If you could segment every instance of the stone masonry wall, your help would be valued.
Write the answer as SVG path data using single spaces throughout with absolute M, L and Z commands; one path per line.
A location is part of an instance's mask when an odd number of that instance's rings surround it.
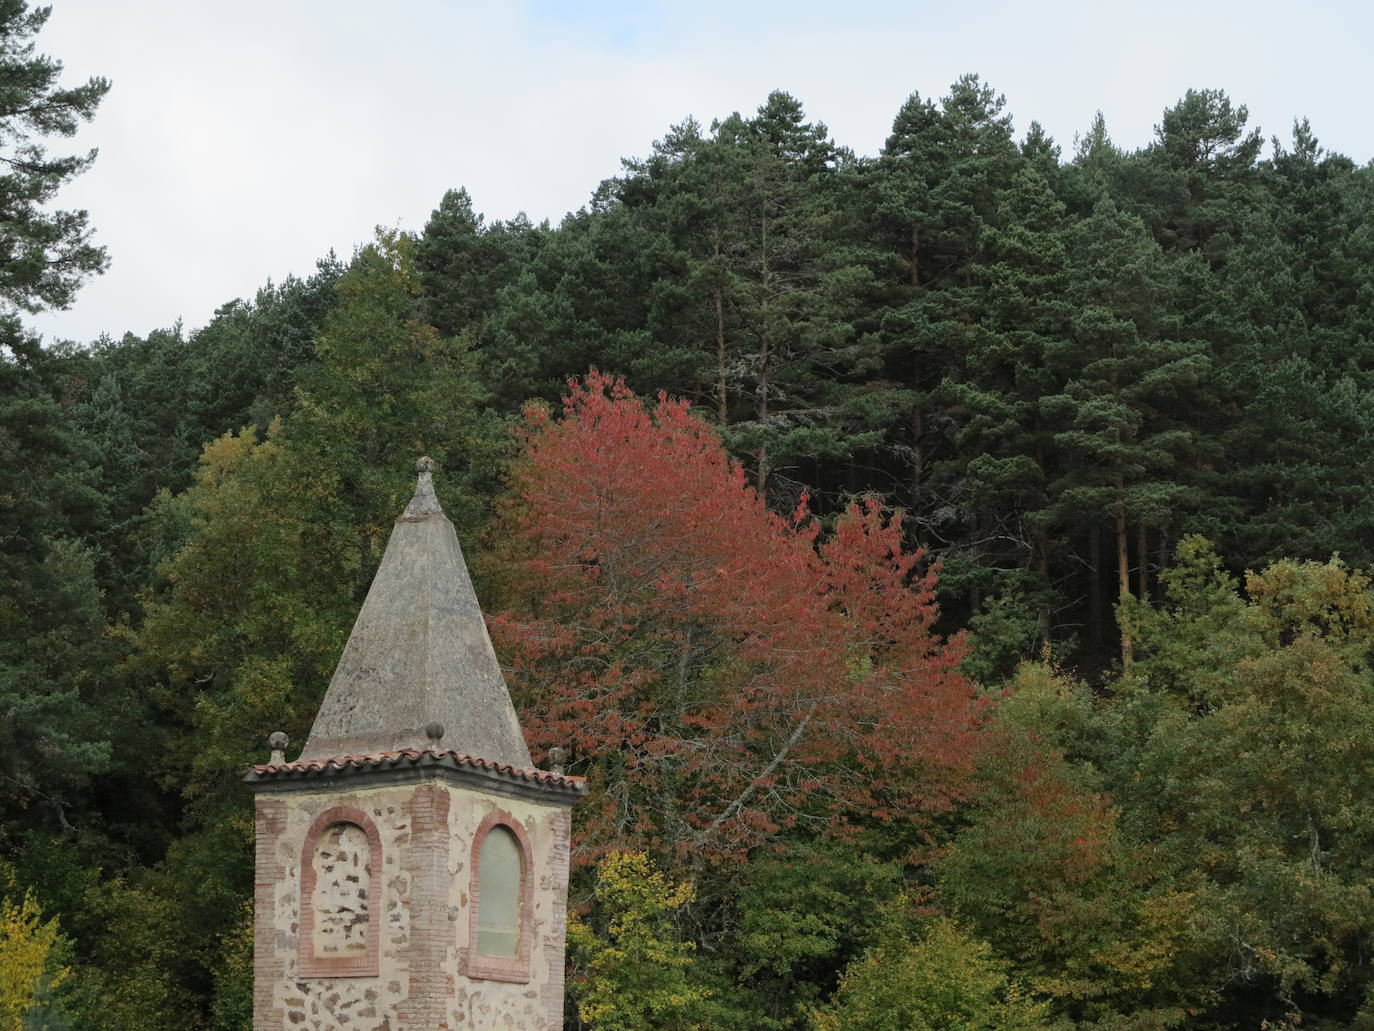
M 254 1017 L 254 1031 L 561 1031 L 570 813 L 565 808 L 494 796 L 434 782 L 319 794 L 298 792 L 258 797 Z M 381 840 L 380 898 L 367 898 L 368 919 L 381 920 L 376 976 L 309 976 L 300 969 L 302 848 L 319 814 L 340 807 L 356 808 L 371 819 Z M 528 983 L 468 977 L 472 846 L 477 827 L 496 811 L 520 826 L 533 854 L 529 925 L 532 932 Z
M 286 875 L 282 852 L 282 839 L 287 823 L 287 805 L 281 799 L 258 797 L 255 801 L 255 891 L 254 964 L 254 1031 L 283 1031 L 284 1011 L 276 1003 L 276 986 L 284 976 L 285 944 L 275 918 L 278 890 Z
M 413 874 L 403 868 L 402 857 L 412 837 L 414 785 L 323 795 L 292 794 L 259 799 L 258 886 L 255 939 L 255 1031 L 399 1031 L 397 1009 L 408 995 Z M 369 899 L 369 918 L 381 920 L 378 975 L 358 977 L 306 977 L 299 969 L 300 944 L 302 852 L 309 829 L 322 812 L 343 805 L 357 808 L 371 818 L 381 837 L 380 899 Z M 264 808 L 272 815 L 280 829 L 266 842 L 263 837 Z

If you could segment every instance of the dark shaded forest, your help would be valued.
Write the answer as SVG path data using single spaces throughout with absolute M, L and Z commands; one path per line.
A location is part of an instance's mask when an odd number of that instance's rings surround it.
M 1325 151 L 1306 120 L 1269 142 L 1222 90 L 1194 89 L 1165 109 L 1148 146 L 1118 147 L 1101 115 L 1065 151 L 1034 122 L 1018 133 L 997 90 L 970 74 L 937 99 L 911 95 L 878 156 L 856 156 L 782 91 L 750 114 L 679 124 L 559 224 L 484 220 L 464 189 L 446 193 L 420 235 L 385 230 L 344 259 L 224 304 L 205 327 L 46 345 L 24 327 L 23 313 L 62 305 L 106 260 L 75 213 L 48 226 L 7 216 L 0 287 L 0 1029 L 241 1030 L 251 1025 L 252 816 L 240 775 L 277 729 L 302 742 L 424 453 L 440 460 L 439 492 L 462 537 L 535 757 L 563 746 L 593 795 L 577 812 L 568 1026 L 591 1029 L 1361 1029 L 1374 1024 L 1374 597 L 1367 576 L 1374 539 L 1374 167 Z M 109 84 L 53 92 L 67 114 L 13 130 L 29 114 L 0 92 L 8 140 L 71 134 Z M 40 148 L 0 177 L 9 210 L 51 195 L 83 160 L 44 161 Z M 43 24 L 14 1 L 2 5 L 6 37 L 23 41 Z

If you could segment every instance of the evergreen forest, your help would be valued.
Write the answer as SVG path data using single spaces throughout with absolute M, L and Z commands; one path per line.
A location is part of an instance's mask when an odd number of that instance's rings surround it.
M 1374 345 L 1374 163 L 1327 151 L 1306 119 L 1270 137 L 1220 88 L 1165 99 L 1153 139 L 1135 150 L 1115 143 L 1101 114 L 1072 141 L 1055 141 L 976 74 L 902 104 L 879 154 L 856 155 L 786 91 L 745 112 L 674 125 L 559 224 L 486 220 L 464 188 L 447 191 L 420 233 L 381 229 L 353 252 L 224 304 L 204 327 L 45 343 L 26 316 L 63 305 L 108 261 L 83 213 L 51 207 L 93 155 L 50 156 L 100 106 L 105 79 L 65 88 L 38 38 L 47 11 L 0 3 L 0 1031 L 246 1031 L 251 1026 L 253 814 L 242 774 L 281 729 L 300 747 L 425 453 L 463 545 L 536 762 L 557 745 L 591 794 L 575 811 L 567 1013 L 572 1031 L 993 1031 L 1222 1031 L 1374 1029 L 1374 613 Z

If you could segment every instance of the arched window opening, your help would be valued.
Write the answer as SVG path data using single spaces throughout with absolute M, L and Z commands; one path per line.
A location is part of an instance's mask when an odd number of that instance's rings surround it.
M 472 846 L 471 884 L 466 971 L 470 977 L 528 984 L 533 944 L 533 855 L 528 834 L 520 822 L 508 813 L 499 810 L 487 813 L 475 831 Z
M 299 939 L 297 973 L 302 976 L 375 976 L 378 971 L 381 921 L 380 880 L 382 857 L 380 836 L 371 818 L 359 808 L 345 806 L 331 808 L 316 818 L 306 836 L 301 856 Z
M 367 948 L 367 933 L 371 915 L 368 894 L 371 877 L 370 844 L 366 832 L 357 824 L 341 822 L 329 826 L 317 841 L 312 861 L 315 875 L 314 897 L 310 901 L 315 911 L 312 946 L 314 958 L 323 960 L 365 955 Z
M 516 957 L 519 953 L 520 911 L 522 872 L 522 857 L 520 845 L 508 827 L 497 825 L 486 834 L 480 846 L 478 865 L 479 873 L 477 951 L 482 955 L 498 957 Z

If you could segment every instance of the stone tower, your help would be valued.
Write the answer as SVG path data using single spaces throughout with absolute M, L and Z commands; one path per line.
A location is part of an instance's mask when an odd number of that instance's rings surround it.
M 548 1031 L 562 1027 L 570 807 L 586 792 L 582 779 L 534 768 L 491 645 L 453 527 L 432 491 L 431 460 L 421 459 L 418 488 L 395 528 L 300 758 L 285 762 L 286 735 L 273 735 L 271 760 L 246 774 L 256 796 L 254 1031 L 432 1031 L 466 1029 Z

